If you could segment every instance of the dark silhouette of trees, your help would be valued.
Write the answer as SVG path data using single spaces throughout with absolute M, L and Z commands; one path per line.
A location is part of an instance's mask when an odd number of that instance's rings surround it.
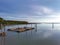
M 19 24 L 27 24 L 29 22 L 25 21 L 18 21 L 8 20 L 4 20 L 4 19 L 0 17 L 0 24 L 7 25 Z

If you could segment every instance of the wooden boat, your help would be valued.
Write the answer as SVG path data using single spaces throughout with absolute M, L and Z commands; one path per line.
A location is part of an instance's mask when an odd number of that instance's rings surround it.
M 35 28 L 33 28 L 26 28 L 26 30 L 31 30 Z
M 21 28 L 17 30 L 15 31 L 17 32 L 23 32 L 27 29 Z
M 8 29 L 8 31 L 12 31 L 19 32 L 24 32 L 25 31 L 35 29 L 30 27 L 28 28 L 29 27 L 25 27 L 23 28 L 18 28 Z
M 8 31 L 13 31 L 17 29 L 15 28 L 10 28 L 12 29 L 8 29 Z

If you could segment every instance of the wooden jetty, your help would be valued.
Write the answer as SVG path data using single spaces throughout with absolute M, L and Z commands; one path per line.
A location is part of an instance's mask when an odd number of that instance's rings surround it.
M 35 29 L 30 27 L 25 27 L 23 28 L 16 28 L 8 29 L 8 31 L 13 31 L 18 32 L 22 32 L 30 30 L 31 30 Z

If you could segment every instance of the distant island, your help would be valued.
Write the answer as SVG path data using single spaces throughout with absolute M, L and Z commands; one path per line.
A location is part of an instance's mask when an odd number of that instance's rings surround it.
M 0 17 L 0 24 L 1 24 L 5 25 L 3 24 L 8 25 L 20 24 L 27 24 L 29 22 L 25 21 L 20 21 L 10 20 L 6 20 Z

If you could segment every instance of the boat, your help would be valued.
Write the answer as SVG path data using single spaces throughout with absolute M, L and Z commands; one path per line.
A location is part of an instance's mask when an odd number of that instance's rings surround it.
M 31 30 L 35 29 L 30 27 L 25 27 L 23 28 L 16 28 L 8 29 L 8 31 L 13 31 L 18 32 L 22 32 L 30 30 Z
M 11 29 L 6 30 L 8 31 L 13 31 L 17 29 L 15 28 L 11 28 Z

